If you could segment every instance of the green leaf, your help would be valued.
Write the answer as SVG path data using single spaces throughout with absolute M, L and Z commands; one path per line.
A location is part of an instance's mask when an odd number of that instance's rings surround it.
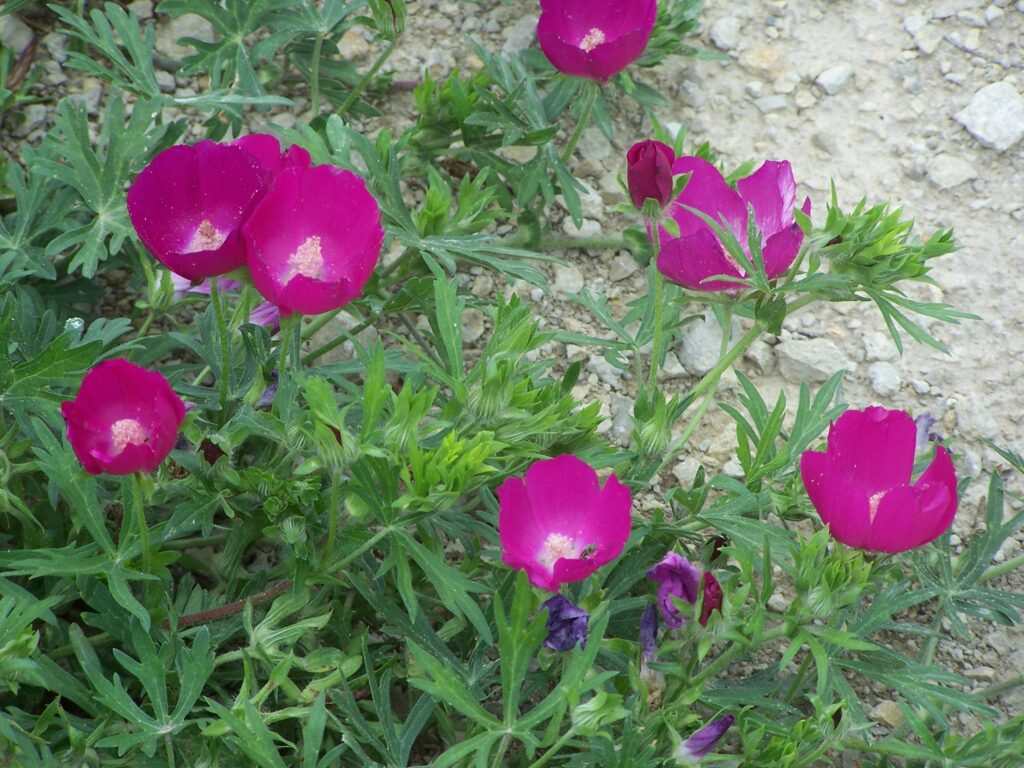
M 504 721 L 510 727 L 518 717 L 519 698 L 529 666 L 546 635 L 546 614 L 540 611 L 531 621 L 530 614 L 534 609 L 533 592 L 525 571 L 517 573 L 511 609 L 507 617 L 501 598 L 496 596 L 493 605 L 499 641 L 504 712 Z
M 409 641 L 407 647 L 418 665 L 428 677 L 409 677 L 409 683 L 437 699 L 453 707 L 470 719 L 477 725 L 492 731 L 500 730 L 503 726 L 495 717 L 480 705 L 481 695 L 470 692 L 466 687 L 429 653 L 425 651 L 413 641 Z

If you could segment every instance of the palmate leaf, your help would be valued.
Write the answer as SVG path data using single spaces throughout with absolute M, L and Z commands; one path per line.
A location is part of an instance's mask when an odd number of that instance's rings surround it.
M 89 120 L 84 107 L 68 100 L 62 101 L 54 121 L 54 131 L 45 142 L 46 151 L 38 157 L 33 172 L 56 178 L 78 193 L 85 217 L 69 217 L 62 225 L 63 232 L 54 238 L 46 248 L 47 256 L 76 251 L 68 266 L 69 273 L 80 269 L 85 277 L 93 277 L 101 261 L 118 252 L 132 231 L 124 199 L 124 187 L 137 165 L 146 159 L 167 132 L 167 125 L 154 125 L 154 119 L 159 110 L 158 102 L 136 102 L 126 124 L 124 117 L 124 104 L 118 96 L 110 99 L 95 149 L 89 138 Z
M 183 40 L 197 49 L 197 53 L 186 58 L 183 74 L 209 74 L 213 88 L 231 87 L 245 96 L 266 96 L 266 91 L 256 71 L 259 62 L 271 58 L 276 50 L 290 40 L 295 32 L 289 29 L 266 38 L 254 47 L 247 38 L 269 25 L 280 15 L 289 13 L 301 3 L 297 0 L 168 0 L 163 0 L 157 10 L 173 17 L 194 13 L 211 22 L 219 37 L 211 43 L 189 38 Z
M 160 89 L 156 79 L 153 61 L 155 34 L 152 22 L 143 26 L 134 12 L 126 11 L 114 2 L 107 2 L 102 10 L 94 8 L 85 18 L 53 2 L 48 6 L 60 19 L 69 35 L 84 42 L 91 50 L 85 53 L 69 49 L 67 56 L 68 66 L 107 81 L 119 89 L 133 94 L 141 99 L 151 100 L 160 98 Z M 111 64 L 110 69 L 97 59 L 98 52 Z

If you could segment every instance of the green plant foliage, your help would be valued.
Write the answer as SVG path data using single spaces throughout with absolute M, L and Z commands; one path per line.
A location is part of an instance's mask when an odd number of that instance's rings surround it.
M 948 533 L 914 551 L 884 557 L 840 545 L 813 513 L 797 466 L 845 409 L 841 374 L 765 397 L 755 381 L 735 370 L 735 390 L 721 393 L 723 380 L 755 342 L 814 302 L 871 301 L 893 334 L 942 348 L 917 315 L 948 323 L 973 317 L 943 304 L 911 300 L 904 291 L 956 248 L 951 231 L 920 236 L 891 202 L 840 209 L 835 188 L 822 223 L 795 214 L 808 239 L 792 271 L 769 280 L 754 211 L 745 243 L 713 216 L 703 219 L 747 275 L 730 293 L 694 293 L 666 283 L 657 269 L 659 209 L 624 207 L 598 238 L 556 237 L 563 214 L 579 224 L 584 213 L 572 154 L 588 126 L 610 133 L 617 110 L 662 104 L 645 71 L 673 55 L 710 55 L 694 46 L 701 0 L 661 1 L 652 40 L 639 63 L 603 85 L 558 74 L 537 50 L 505 56 L 474 42 L 475 57 L 441 80 L 423 72 L 401 117 L 386 64 L 427 9 L 398 0 L 161 0 L 157 14 L 197 14 L 213 26 L 213 41 L 185 40 L 196 52 L 177 63 L 155 52 L 155 26 L 116 3 L 50 3 L 55 30 L 71 39 L 66 65 L 106 85 L 97 115 L 70 99 L 52 105 L 52 129 L 2 169 L 0 228 L 0 766 L 85 766 L 557 768 L 674 766 L 679 744 L 722 715 L 737 719 L 707 765 L 825 768 L 847 759 L 879 768 L 1019 767 L 1024 761 L 1024 718 L 1003 716 L 994 699 L 1024 682 L 1011 676 L 985 689 L 946 667 L 937 649 L 946 627 L 961 640 L 990 625 L 1020 626 L 1024 598 L 998 580 L 1023 562 L 997 556 L 1024 523 L 1015 486 L 1024 456 L 994 445 L 1010 470 L 990 476 L 977 529 L 954 553 Z M 359 174 L 378 203 L 385 235 L 382 259 L 360 297 L 322 317 L 283 317 L 280 330 L 249 322 L 260 297 L 244 269 L 220 279 L 214 295 L 182 294 L 139 242 L 125 207 L 125 189 L 155 155 L 187 134 L 218 140 L 306 95 L 311 113 L 276 135 L 325 163 Z M 560 652 L 548 645 L 551 595 L 503 563 L 501 484 L 560 454 L 574 454 L 633 491 L 632 530 L 618 557 L 560 593 L 589 614 L 586 642 Z M 189 407 L 172 452 L 153 473 L 115 477 L 84 472 L 60 409 L 98 362 L 120 356 L 162 373 Z M 593 320 L 584 331 L 538 309 L 558 249 L 572 260 L 578 249 L 629 248 L 647 268 L 647 291 L 619 301 L 586 285 L 573 299 Z M 659 591 L 647 572 L 670 550 L 683 555 L 721 586 L 720 608 L 707 575 L 694 603 L 672 597 L 685 622 L 641 643 L 640 619 Z M 615 445 L 603 436 L 600 403 L 579 396 L 583 363 L 558 358 L 556 343 L 587 347 L 633 388 L 633 424 Z M 686 488 L 666 472 L 700 440 L 702 419 L 714 405 L 734 423 L 737 473 L 711 475 L 701 468 Z M 658 374 L 685 325 L 707 315 L 725 329 L 718 362 L 699 379 L 663 381 Z M 0 113 L 26 103 L 28 86 L 4 89 L 14 58 L 0 51 Z M 892 700 L 903 724 L 882 734 L 870 716 L 875 690 Z M 372 62 L 342 60 L 339 40 L 368 30 Z M 157 67 L 197 80 L 195 97 L 160 91 Z M 674 150 L 718 162 L 713 150 L 682 130 Z M 753 168 L 749 162 L 723 175 L 731 185 Z M 963 712 L 983 723 L 970 733 Z

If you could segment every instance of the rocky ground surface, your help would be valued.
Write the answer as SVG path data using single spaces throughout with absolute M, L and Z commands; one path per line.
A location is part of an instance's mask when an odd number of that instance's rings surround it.
M 818 216 L 823 215 L 833 178 L 845 209 L 861 198 L 902 203 L 925 237 L 937 228 L 953 227 L 962 250 L 937 262 L 934 286 L 920 285 L 913 297 L 948 302 L 981 318 L 955 326 L 933 323 L 930 331 L 952 351 L 949 356 L 910 341 L 900 356 L 872 304 L 813 306 L 787 321 L 780 336 L 755 345 L 740 365 L 768 400 L 845 368 L 844 397 L 854 407 L 879 404 L 937 418 L 936 431 L 951 439 L 960 473 L 973 478 L 953 528 L 956 548 L 982 524 L 975 514 L 987 473 L 1003 463 L 981 438 L 1024 453 L 1024 197 L 1024 3 L 1011 0 L 708 0 L 698 44 L 728 56 L 727 62 L 676 57 L 636 77 L 657 86 L 670 102 L 656 112 L 662 124 L 686 128 L 697 144 L 708 139 L 729 165 L 749 159 L 789 159 Z M 426 66 L 435 77 L 481 65 L 463 32 L 508 53 L 533 45 L 537 11 L 534 0 L 473 2 L 411 1 L 408 39 L 385 66 L 399 79 L 416 79 Z M 524 286 L 504 286 L 477 268 L 464 275 L 467 288 L 481 297 L 498 290 L 520 290 L 537 304 L 537 312 L 549 326 L 600 335 L 602 330 L 569 296 L 585 287 L 621 306 L 647 289 L 643 271 L 625 250 L 570 250 L 551 271 L 552 293 Z M 594 129 L 587 131 L 575 155 L 574 170 L 589 186 L 581 232 L 565 221 L 566 234 L 617 234 L 628 222 L 611 212 L 623 199 L 615 175 L 624 171 L 624 151 L 651 132 L 642 110 L 620 97 L 611 142 Z M 58 97 L 82 99 L 95 115 L 105 92 L 101 84 L 62 67 L 66 40 L 52 33 L 42 37 L 40 103 L 27 105 L 0 133 L 0 146 L 13 153 L 17 142 L 40 140 Z M 971 641 L 942 638 L 938 657 L 982 687 L 1013 678 L 1024 666 L 1024 630 L 978 623 Z M 585 361 L 577 396 L 601 401 L 609 440 L 628 442 L 634 391 L 633 379 L 587 348 L 553 344 L 543 352 L 560 361 Z M 687 454 L 663 477 L 653 499 L 672 482 L 689 483 L 700 465 L 710 472 L 739 473 L 732 422 L 722 411 L 711 411 Z M 668 357 L 666 382 L 683 392 L 716 361 L 721 334 L 716 324 L 689 323 Z M 159 18 L 158 50 L 175 59 L 188 53 L 173 41 L 183 36 L 209 36 L 201 20 Z M 340 43 L 344 54 L 367 66 L 380 49 L 356 31 Z M 269 123 L 283 128 L 308 117 L 308 101 L 298 94 L 295 108 L 269 117 Z M 464 321 L 467 344 L 486 339 L 487 319 L 471 310 Z M 879 698 L 872 713 L 883 731 L 900 715 L 894 702 Z M 1024 713 L 1024 689 L 1015 688 L 996 702 L 1007 715 Z M 169 92 L 195 90 L 199 84 L 161 70 L 161 86 Z M 992 584 L 1024 592 L 1024 575 L 1018 570 Z M 397 96 L 397 123 L 413 117 L 412 97 Z M 1007 542 L 996 561 L 1020 554 L 1024 533 Z M 140 0 L 129 5 L 144 18 L 152 17 L 152 2 Z M 965 731 L 979 727 L 975 717 L 964 715 Z

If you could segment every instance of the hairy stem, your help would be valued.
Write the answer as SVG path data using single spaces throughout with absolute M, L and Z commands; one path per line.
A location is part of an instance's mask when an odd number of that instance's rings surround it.
M 589 124 L 592 111 L 600 91 L 600 86 L 595 83 L 588 83 L 587 92 L 584 97 L 585 101 L 582 109 L 575 129 L 563 154 L 563 162 L 568 163 L 582 134 Z
M 291 588 L 292 580 L 281 580 L 262 592 L 250 597 L 227 604 L 218 608 L 184 615 L 178 618 L 177 625 L 180 630 L 224 619 L 241 612 L 249 602 L 254 605 L 269 601 L 275 598 Z M 165 626 L 170 624 L 165 622 Z
M 315 40 L 313 50 L 311 68 L 311 112 L 314 119 L 320 114 L 320 69 L 322 49 L 324 38 L 323 33 L 317 33 Z
M 219 335 L 221 350 L 221 366 L 219 386 L 221 411 L 222 415 L 226 413 L 229 396 L 229 381 L 231 368 L 230 353 L 230 338 L 222 303 L 218 284 L 219 278 L 213 276 L 210 280 L 210 294 Z
M 340 116 L 344 116 L 357 100 L 366 86 L 396 48 L 397 40 L 393 40 L 388 45 L 381 53 L 367 72 L 363 76 L 338 109 L 336 114 Z

